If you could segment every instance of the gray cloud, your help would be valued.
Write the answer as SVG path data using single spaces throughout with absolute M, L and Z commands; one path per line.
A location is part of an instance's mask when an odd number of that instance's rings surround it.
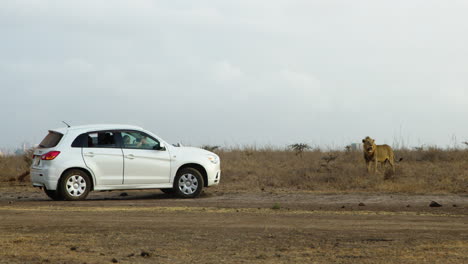
M 143 126 L 172 141 L 182 140 L 194 144 L 285 144 L 300 141 L 326 146 L 338 146 L 359 140 L 366 135 L 374 136 L 381 142 L 392 143 L 404 138 L 407 144 L 452 144 L 452 134 L 462 141 L 468 138 L 468 126 L 462 120 L 468 113 L 468 38 L 465 33 L 468 29 L 467 6 L 465 1 L 275 1 L 90 1 L 6 1 L 0 8 L 0 81 L 3 136 L 0 146 L 14 146 L 25 140 L 37 143 L 48 129 L 59 126 L 62 119 L 74 124 L 99 123 L 130 123 Z

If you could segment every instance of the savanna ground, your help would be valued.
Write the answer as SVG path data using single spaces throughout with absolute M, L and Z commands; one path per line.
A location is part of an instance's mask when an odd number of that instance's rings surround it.
M 343 151 L 306 151 L 300 155 L 284 150 L 246 148 L 215 151 L 221 156 L 223 173 L 221 185 L 207 189 L 200 198 L 188 200 L 177 199 L 155 190 L 101 192 L 91 193 L 87 202 L 55 202 L 48 199 L 40 190 L 30 187 L 27 178 L 20 183 L 17 176 L 27 169 L 28 157 L 7 157 L 0 160 L 0 263 L 224 263 L 468 263 L 468 150 L 398 150 L 396 156 L 405 160 L 397 164 L 396 174 L 367 175 L 361 152 Z M 436 201 L 442 207 L 429 207 L 430 201 Z

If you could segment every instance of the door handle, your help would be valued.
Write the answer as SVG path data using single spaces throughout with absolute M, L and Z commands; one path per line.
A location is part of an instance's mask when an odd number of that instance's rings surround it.
M 132 154 L 129 154 L 125 156 L 127 159 L 133 159 L 136 157 Z
M 88 152 L 83 154 L 85 155 L 83 156 L 94 157 L 94 153 L 92 152 Z

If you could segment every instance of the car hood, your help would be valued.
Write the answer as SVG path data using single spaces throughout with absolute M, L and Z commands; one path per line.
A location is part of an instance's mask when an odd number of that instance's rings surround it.
M 208 151 L 204 149 L 193 147 L 188 147 L 182 146 L 184 147 L 174 147 L 175 151 L 181 154 L 187 154 L 210 155 L 214 155 L 218 156 L 215 153 Z

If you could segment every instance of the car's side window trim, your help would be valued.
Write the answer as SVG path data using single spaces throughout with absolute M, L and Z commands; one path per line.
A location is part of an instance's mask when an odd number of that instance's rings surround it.
M 89 136 L 90 134 L 97 133 L 103 133 L 108 132 L 113 133 L 113 137 L 115 142 L 114 146 L 98 147 L 94 147 L 96 146 L 89 147 L 88 143 L 86 140 L 83 144 L 83 148 L 114 148 L 121 148 L 122 145 L 121 142 L 120 134 L 118 130 L 100 130 L 96 131 L 91 131 L 84 133 Z
M 118 131 L 119 137 L 121 141 L 119 142 L 121 143 L 120 145 L 122 149 L 126 149 L 143 150 L 151 150 L 149 149 L 134 147 L 125 147 L 124 142 L 123 144 L 122 134 L 120 133 L 125 132 L 136 132 L 140 133 L 145 136 L 161 144 L 161 140 L 158 139 L 142 131 L 137 130 L 133 130 L 129 129 L 130 130 L 120 130 Z

